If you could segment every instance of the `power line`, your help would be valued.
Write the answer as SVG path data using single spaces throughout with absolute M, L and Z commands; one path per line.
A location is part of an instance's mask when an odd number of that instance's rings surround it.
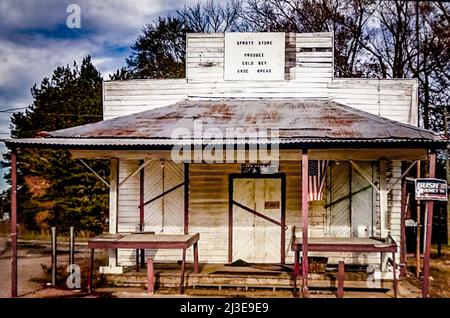
M 2 110 L 0 110 L 0 113 L 13 112 L 16 110 L 25 109 L 29 107 L 19 107 L 17 108 L 13 108 Z

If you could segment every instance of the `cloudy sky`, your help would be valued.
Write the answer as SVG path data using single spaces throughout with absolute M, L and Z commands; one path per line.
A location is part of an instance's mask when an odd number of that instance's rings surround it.
M 9 124 L 11 113 L 4 110 L 29 106 L 31 102 L 30 88 L 52 72 L 57 66 L 71 64 L 75 59 L 78 63 L 85 55 L 91 55 L 93 63 L 102 73 L 105 79 L 118 68 L 125 65 L 125 59 L 130 53 L 130 46 L 146 23 L 153 21 L 160 15 L 165 15 L 183 7 L 194 4 L 198 0 L 33 0 L 0 0 L 0 139 L 9 136 Z M 66 21 L 73 11 L 67 9 L 72 3 L 80 7 L 81 28 L 68 28 Z M 4 189 L 5 183 L 1 174 L 0 190 Z M 1 142 L 0 152 L 6 151 Z

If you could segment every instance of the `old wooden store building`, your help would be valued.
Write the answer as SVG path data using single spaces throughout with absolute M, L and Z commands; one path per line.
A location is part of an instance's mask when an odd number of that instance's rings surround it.
M 109 159 L 111 163 L 110 188 L 109 235 L 92 240 L 91 248 L 110 248 L 109 264 L 100 268 L 101 273 L 121 274 L 127 266 L 134 266 L 140 259 L 157 263 L 175 263 L 182 259 L 183 275 L 185 264 L 197 258 L 201 266 L 208 264 L 286 264 L 295 278 L 287 283 L 293 286 L 297 281 L 307 291 L 308 265 L 315 256 L 327 257 L 327 264 L 370 265 L 378 269 L 379 278 L 394 279 L 393 271 L 404 269 L 402 222 L 402 185 L 404 176 L 420 160 L 430 160 L 429 176 L 433 177 L 435 150 L 442 146 L 439 136 L 418 126 L 418 82 L 414 79 L 359 79 L 334 77 L 333 33 L 220 33 L 216 34 L 187 34 L 186 78 L 176 79 L 105 81 L 103 87 L 104 121 L 47 133 L 45 137 L 29 139 L 12 139 L 5 141 L 9 148 L 28 147 L 68 149 L 74 159 Z M 131 238 L 128 233 L 141 232 Z

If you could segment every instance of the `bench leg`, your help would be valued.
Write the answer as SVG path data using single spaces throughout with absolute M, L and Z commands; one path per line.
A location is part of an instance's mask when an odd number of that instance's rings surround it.
M 344 288 L 345 270 L 345 266 L 344 261 L 339 261 L 338 266 L 338 284 L 337 297 L 339 298 L 343 298 L 344 294 Z
M 194 273 L 199 273 L 199 269 L 198 252 L 198 243 L 195 243 L 193 247 L 194 259 Z
M 396 268 L 396 264 L 395 253 L 396 252 L 392 253 L 393 267 L 393 282 L 394 298 L 397 298 L 397 283 Z
M 140 270 L 139 253 L 140 255 L 139 250 L 140 249 L 136 249 L 136 268 L 138 273 Z
M 294 287 L 294 297 L 297 297 L 297 279 L 299 272 L 299 253 L 296 249 L 294 252 L 294 269 L 293 273 Z
M 147 261 L 147 272 L 148 284 L 148 288 L 147 293 L 153 295 L 154 293 L 154 271 L 153 260 L 152 258 L 148 258 Z
M 187 249 L 183 248 L 182 257 L 181 278 L 180 286 L 179 289 L 179 293 L 182 294 L 184 293 L 184 278 L 185 272 L 186 254 L 186 250 Z
M 140 257 L 141 267 L 144 267 L 145 265 L 145 249 L 141 249 L 140 252 Z

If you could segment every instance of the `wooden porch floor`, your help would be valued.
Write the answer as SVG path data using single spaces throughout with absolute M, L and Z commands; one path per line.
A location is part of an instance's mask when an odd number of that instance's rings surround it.
M 293 291 L 292 265 L 280 265 L 258 264 L 250 266 L 228 266 L 224 264 L 201 264 L 199 274 L 193 274 L 192 264 L 188 264 L 186 270 L 185 289 L 200 289 L 205 288 L 222 290 L 229 289 L 236 289 L 245 291 L 252 290 L 268 290 L 272 291 L 283 290 Z M 392 289 L 392 281 L 381 281 L 376 287 L 368 281 L 368 274 L 363 271 L 355 271 L 346 268 L 344 288 L 348 290 L 366 290 L 386 292 Z M 147 287 L 147 275 L 146 268 L 141 268 L 138 273 L 135 267 L 127 267 L 124 274 L 116 275 L 110 274 L 104 275 L 107 285 L 118 287 Z M 180 280 L 180 265 L 171 263 L 165 264 L 155 264 L 155 290 L 172 289 L 178 288 Z M 325 273 L 317 274 L 309 273 L 309 286 L 311 290 L 327 290 L 332 291 L 337 290 L 337 270 L 330 268 Z M 299 278 L 297 286 L 301 286 L 301 278 Z

